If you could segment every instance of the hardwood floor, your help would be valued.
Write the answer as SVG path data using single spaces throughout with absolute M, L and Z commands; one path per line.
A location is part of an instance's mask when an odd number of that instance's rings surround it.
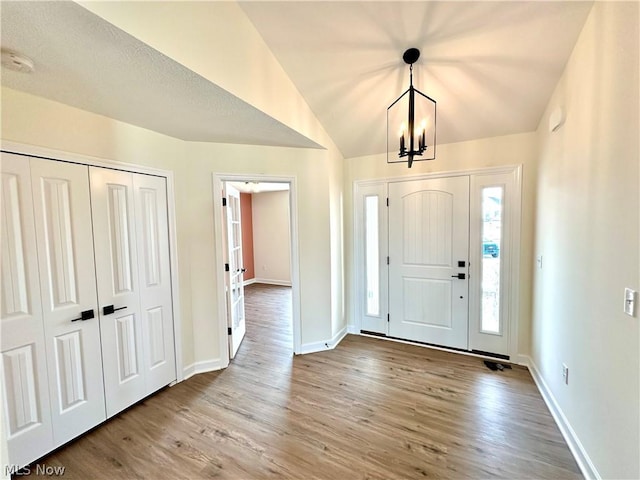
M 526 369 L 517 367 L 503 371 L 489 371 L 480 359 L 359 336 L 347 336 L 335 350 L 293 358 L 290 324 L 290 288 L 254 285 L 247 288 L 247 335 L 235 359 L 226 370 L 200 375 L 162 391 L 39 462 L 48 466 L 65 466 L 65 478 L 91 479 L 168 478 L 217 478 L 240 479 L 269 478 L 301 479 L 500 478 L 581 478 L 580 472 Z

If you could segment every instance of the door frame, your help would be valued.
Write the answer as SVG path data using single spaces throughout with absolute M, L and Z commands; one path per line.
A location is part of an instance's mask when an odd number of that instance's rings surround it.
M 292 312 L 293 354 L 301 354 L 300 286 L 299 263 L 298 219 L 297 202 L 297 176 L 292 176 L 252 174 L 246 174 L 212 173 L 214 214 L 215 266 L 217 286 L 219 341 L 221 368 L 227 367 L 229 363 L 227 310 L 224 272 L 224 244 L 222 226 L 224 220 L 222 207 L 223 187 L 224 182 L 266 182 L 289 183 L 289 202 L 291 257 Z
M 510 361 L 516 363 L 520 360 L 518 348 L 519 329 L 520 289 L 520 275 L 521 251 L 520 247 L 522 208 L 522 166 L 517 164 L 494 167 L 440 172 L 359 180 L 353 181 L 352 196 L 353 230 L 352 245 L 354 254 L 351 267 L 354 273 L 354 280 L 351 286 L 353 298 L 352 311 L 354 321 L 350 329 L 352 333 L 360 334 L 364 312 L 363 291 L 365 283 L 363 264 L 365 260 L 361 241 L 364 235 L 363 216 L 359 209 L 359 204 L 361 193 L 364 188 L 379 185 L 387 185 L 386 193 L 388 197 L 388 184 L 399 182 L 461 176 L 470 176 L 472 184 L 474 177 L 479 176 L 509 174 L 513 175 L 515 185 L 511 200 L 512 204 L 512 213 L 509 272 L 506 272 L 511 288 L 506 312 L 509 318 L 508 329 L 509 351 Z M 475 282 L 470 285 L 470 290 L 477 287 L 477 278 L 472 277 Z M 474 237 L 473 226 L 470 221 L 470 240 Z M 470 351 L 459 351 L 463 354 L 476 355 Z M 411 343 L 410 341 L 398 340 L 405 343 Z M 471 206 L 474 202 L 470 197 Z
M 244 273 L 244 260 L 242 226 L 241 193 L 238 189 L 226 182 L 224 183 L 224 192 L 226 200 L 226 210 L 223 214 L 226 230 L 225 255 L 226 253 L 225 272 L 225 297 L 227 305 L 227 325 L 231 333 L 227 335 L 230 361 L 234 358 L 244 338 L 246 331 Z M 234 312 L 233 297 L 234 285 L 241 290 L 242 312 L 241 325 L 234 329 L 234 315 L 237 311 Z M 240 234 L 237 239 L 238 245 L 233 244 L 233 213 L 234 215 L 233 203 L 230 197 L 236 197 L 237 193 L 237 206 L 239 218 L 239 230 Z M 239 247 L 241 260 L 239 265 L 234 263 L 232 259 L 232 248 Z M 233 282 L 234 271 L 232 267 L 227 271 L 227 266 L 236 267 L 235 272 L 240 280 L 236 285 Z M 234 349 L 234 343 L 239 339 L 237 345 Z M 235 193 L 231 194 L 231 188 Z M 240 339 L 240 330 L 242 330 L 241 335 Z
M 182 349 L 182 321 L 181 316 L 178 265 L 174 176 L 172 171 L 96 157 L 15 142 L 2 140 L 1 151 L 14 154 L 50 160 L 66 162 L 143 174 L 151 175 L 165 178 L 167 187 L 167 208 L 168 220 L 172 302 L 174 339 L 174 347 L 176 366 L 176 381 L 170 384 L 178 383 L 184 380 Z

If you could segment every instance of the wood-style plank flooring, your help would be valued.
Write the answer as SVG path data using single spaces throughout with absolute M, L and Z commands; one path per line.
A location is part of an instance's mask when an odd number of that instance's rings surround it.
M 246 289 L 247 334 L 235 360 L 226 370 L 197 376 L 154 395 L 39 462 L 48 466 L 65 466 L 65 478 L 90 479 L 150 479 L 211 478 L 244 479 L 275 478 L 294 479 L 531 478 L 548 479 L 581 478 L 580 472 L 526 368 L 490 372 L 480 359 L 366 337 L 348 335 L 335 350 L 293 357 L 290 323 L 290 288 L 254 284 Z

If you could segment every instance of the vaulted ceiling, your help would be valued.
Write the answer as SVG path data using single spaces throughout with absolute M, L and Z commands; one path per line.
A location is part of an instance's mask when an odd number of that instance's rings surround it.
M 407 2 L 321 1 L 302 2 L 241 1 L 241 7 L 345 157 L 386 152 L 386 107 L 408 87 L 408 69 L 401 59 L 404 49 L 417 46 L 423 53 L 414 68 L 414 85 L 438 101 L 438 143 L 447 143 L 535 130 L 590 10 L 592 2 L 483 2 Z M 78 5 L 72 2 L 1 2 L 3 49 L 15 50 L 34 59 L 37 71 L 30 76 L 3 69 L 2 84 L 186 140 L 318 148 L 318 144 Z

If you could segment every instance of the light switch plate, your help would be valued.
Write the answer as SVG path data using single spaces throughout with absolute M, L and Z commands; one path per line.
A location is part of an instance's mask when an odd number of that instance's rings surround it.
M 636 302 L 637 292 L 629 288 L 625 288 L 624 303 L 624 313 L 630 316 L 635 316 L 635 306 Z

